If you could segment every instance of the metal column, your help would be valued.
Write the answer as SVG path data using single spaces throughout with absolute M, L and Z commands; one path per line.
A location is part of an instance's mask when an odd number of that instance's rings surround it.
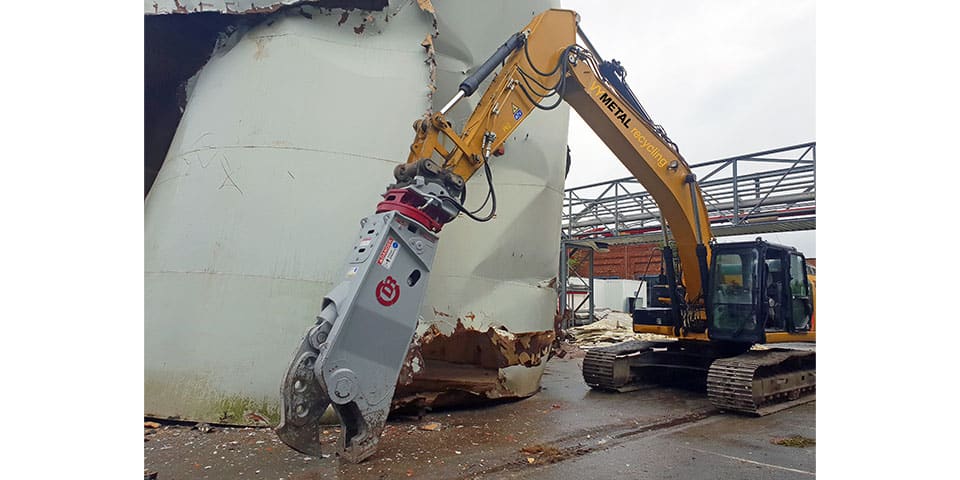
M 594 311 L 595 307 L 594 290 L 594 258 L 595 250 L 591 248 L 588 250 L 589 268 L 588 290 L 587 294 L 589 301 L 589 308 L 587 322 L 588 323 L 594 322 Z

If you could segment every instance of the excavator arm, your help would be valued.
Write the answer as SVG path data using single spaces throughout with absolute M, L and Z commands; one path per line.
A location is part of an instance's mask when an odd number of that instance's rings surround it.
M 514 35 L 483 65 L 461 85 L 458 94 L 439 112 L 414 124 L 416 134 L 405 169 L 425 159 L 438 159 L 442 169 L 465 181 L 483 166 L 492 151 L 496 151 L 516 128 L 534 109 L 553 109 L 561 100 L 570 104 L 635 177 L 639 179 L 655 199 L 676 241 L 681 263 L 688 272 L 684 281 L 688 303 L 703 295 L 701 284 L 709 263 L 708 246 L 712 238 L 703 198 L 691 169 L 661 127 L 656 125 L 625 84 L 625 71 L 615 62 L 603 62 L 596 53 L 575 44 L 578 29 L 576 13 L 568 10 L 550 10 L 538 16 L 523 30 Z M 504 64 L 459 134 L 444 114 L 460 99 L 473 93 L 481 81 L 490 71 L 488 65 L 498 65 L 502 60 Z
M 568 102 L 622 163 L 640 182 L 655 200 L 675 240 L 681 263 L 685 270 L 683 281 L 686 291 L 686 302 L 691 303 L 701 297 L 709 262 L 709 245 L 712 238 L 705 205 L 695 176 L 675 146 L 641 109 L 631 106 L 629 89 L 621 92 L 601 74 L 601 66 L 594 55 L 586 55 L 572 67 L 562 93 L 564 101 Z
M 595 51 L 577 45 L 577 13 L 567 10 L 549 10 L 535 17 L 526 27 L 513 35 L 460 85 L 458 94 L 438 112 L 414 123 L 415 136 L 406 163 L 395 168 L 394 179 L 373 215 L 364 218 L 341 283 L 325 297 L 316 324 L 307 331 L 282 382 L 281 422 L 276 432 L 286 444 L 306 454 L 320 455 L 320 416 L 332 404 L 343 426 L 337 454 L 350 462 L 360 462 L 374 453 L 385 424 L 399 372 L 415 331 L 441 228 L 461 213 L 481 222 L 492 219 L 496 208 L 495 193 L 490 213 L 482 218 L 464 208 L 466 181 L 480 168 L 490 169 L 488 161 L 515 129 L 536 109 L 550 110 L 564 101 L 571 105 L 656 199 L 678 245 L 688 302 L 700 297 L 709 254 L 710 232 L 701 195 L 689 167 L 661 128 L 657 127 L 622 82 L 623 72 L 616 63 L 602 63 Z M 459 133 L 445 115 L 459 100 L 475 93 L 490 74 L 502 65 Z

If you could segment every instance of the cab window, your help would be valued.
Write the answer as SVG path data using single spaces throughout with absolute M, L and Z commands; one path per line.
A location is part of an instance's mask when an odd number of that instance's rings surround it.
M 757 253 L 751 250 L 740 253 L 725 253 L 717 256 L 714 282 L 715 288 L 714 295 L 715 303 L 732 304 L 753 304 L 752 295 L 757 265 Z

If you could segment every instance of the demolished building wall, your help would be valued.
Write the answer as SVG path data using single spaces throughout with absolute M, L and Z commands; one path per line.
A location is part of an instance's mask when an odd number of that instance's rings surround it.
M 321 7 L 334 2 L 276 2 L 252 5 L 263 18 L 225 33 L 205 66 L 186 84 L 183 112 L 168 151 L 145 200 L 145 414 L 222 423 L 276 423 L 280 380 L 305 329 L 313 323 L 323 297 L 336 283 L 360 219 L 373 211 L 396 164 L 405 161 L 412 134 L 411 123 L 452 96 L 464 73 L 491 53 L 507 36 L 553 2 L 436 2 L 392 2 L 380 11 Z M 410 363 L 403 393 L 457 391 L 485 398 L 531 395 L 538 388 L 545 343 L 551 336 L 556 293 L 546 285 L 556 270 L 567 121 L 566 109 L 531 117 L 506 144 L 506 154 L 492 163 L 500 206 L 496 220 L 478 226 L 466 218 L 446 226 L 421 319 L 417 367 Z M 189 15 L 200 7 L 189 2 L 145 2 L 145 15 Z M 458 126 L 470 111 L 465 103 L 449 114 Z M 481 191 L 487 185 L 481 174 L 470 182 L 470 191 Z M 463 355 L 462 341 L 481 352 L 476 357 Z M 484 385 L 469 382 L 471 375 L 488 379 Z

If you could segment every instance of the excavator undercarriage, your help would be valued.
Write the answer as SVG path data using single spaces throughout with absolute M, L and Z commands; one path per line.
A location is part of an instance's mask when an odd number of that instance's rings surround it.
M 809 351 L 781 349 L 755 350 L 733 357 L 715 360 L 710 367 L 707 379 L 707 391 L 710 400 L 718 409 L 745 413 L 761 416 L 776 412 L 800 404 L 815 400 L 815 352 Z
M 583 378 L 590 387 L 602 390 L 624 392 L 654 384 L 706 390 L 710 402 L 720 410 L 761 416 L 815 400 L 815 352 L 782 348 L 751 350 L 740 353 L 730 349 L 717 349 L 715 345 L 669 340 L 665 341 L 628 341 L 612 346 L 593 348 L 586 355 L 583 365 Z

